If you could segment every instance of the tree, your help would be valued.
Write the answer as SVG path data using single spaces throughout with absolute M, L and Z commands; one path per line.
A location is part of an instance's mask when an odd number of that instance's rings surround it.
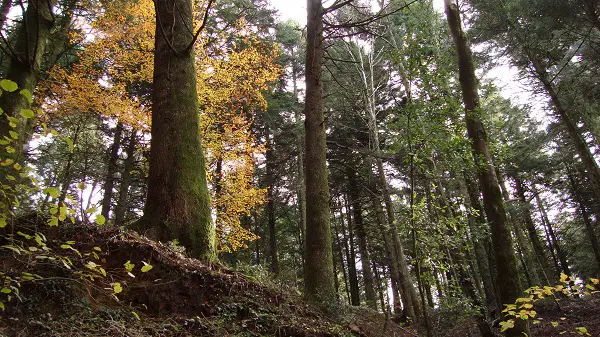
M 323 35 L 323 13 L 324 9 L 320 0 L 307 0 L 307 41 L 305 71 L 306 92 L 305 103 L 305 124 L 306 198 L 307 202 L 306 209 L 305 282 L 305 295 L 309 300 L 327 302 L 335 298 L 335 293 L 333 277 L 332 250 L 330 222 L 328 179 L 326 161 L 326 142 L 325 123 L 323 107 L 323 87 L 322 66 L 325 47 Z
M 462 28 L 460 13 L 456 4 L 449 0 L 445 0 L 445 8 L 451 34 L 455 44 L 459 69 L 459 80 L 462 89 L 468 135 L 471 141 L 476 168 L 479 177 L 480 187 L 483 197 L 484 209 L 491 228 L 492 244 L 496 258 L 498 275 L 514 275 L 508 279 L 498 280 L 498 287 L 500 295 L 500 301 L 505 304 L 513 303 L 521 294 L 521 288 L 518 278 L 517 260 L 514 254 L 510 230 L 501 192 L 491 156 L 488 148 L 486 131 L 479 115 L 483 112 L 480 109 L 477 79 L 471 51 L 465 34 Z M 519 336 L 528 331 L 523 323 L 508 331 L 508 336 Z
M 153 109 L 151 133 L 152 137 L 150 155 L 148 194 L 143 216 L 138 223 L 141 229 L 152 229 L 160 240 L 167 241 L 176 239 L 189 250 L 192 255 L 207 263 L 213 263 L 217 260 L 216 251 L 215 230 L 211 217 L 210 201 L 206 178 L 205 163 L 201 142 L 194 61 L 194 46 L 197 38 L 203 27 L 199 27 L 195 34 L 190 34 L 189 27 L 193 27 L 193 12 L 191 0 L 157 0 L 155 3 L 156 15 L 155 48 L 152 102 Z M 203 20 L 209 16 L 210 0 Z

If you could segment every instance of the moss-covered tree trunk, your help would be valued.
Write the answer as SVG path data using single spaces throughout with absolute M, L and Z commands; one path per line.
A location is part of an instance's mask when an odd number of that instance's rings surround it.
M 319 302 L 332 300 L 335 296 L 333 277 L 330 218 L 328 180 L 328 174 L 326 164 L 326 141 L 323 99 L 323 88 L 322 67 L 324 52 L 323 29 L 323 7 L 320 0 L 307 0 L 307 29 L 306 74 L 305 121 L 306 203 L 305 286 L 305 294 L 308 300 Z
M 155 0 L 156 13 L 155 52 L 152 101 L 153 105 L 149 167 L 148 193 L 143 217 L 140 221 L 140 227 L 150 229 L 155 232 L 158 239 L 165 241 L 177 239 L 192 255 L 208 263 L 216 262 L 215 231 L 211 218 L 210 200 L 207 184 L 204 159 L 199 128 L 199 111 L 197 98 L 193 48 L 189 48 L 193 40 L 190 30 L 193 25 L 191 0 Z
M 521 296 L 522 292 L 518 276 L 517 260 L 514 253 L 512 239 L 501 191 L 488 147 L 485 129 L 479 114 L 481 113 L 479 104 L 478 85 L 471 50 L 466 37 L 462 29 L 460 14 L 457 4 L 450 0 L 445 0 L 445 8 L 450 30 L 458 57 L 459 76 L 466 113 L 466 120 L 468 136 L 471 141 L 473 155 L 479 178 L 480 186 L 483 196 L 484 209 L 491 229 L 492 243 L 497 265 L 497 274 L 503 278 L 497 280 L 501 304 L 508 304 L 512 303 Z M 525 324 L 516 324 L 514 328 L 507 330 L 507 336 L 520 336 L 528 331 Z
M 477 212 L 477 215 L 469 213 L 468 223 L 473 243 L 477 266 L 483 283 L 483 288 L 485 296 L 486 307 L 489 312 L 496 307 L 497 303 L 496 294 L 496 289 L 493 282 L 494 276 L 487 257 L 488 253 L 486 249 L 486 244 L 489 240 L 486 235 L 488 233 L 482 228 L 485 224 L 485 215 L 479 197 L 480 193 L 477 184 L 468 174 L 464 174 L 466 191 L 468 196 L 468 205 Z
M 29 0 L 22 23 L 18 30 L 14 44 L 9 50 L 9 63 L 6 72 L 6 78 L 18 83 L 19 90 L 11 93 L 5 91 L 0 97 L 0 106 L 6 116 L 20 118 L 21 109 L 29 109 L 31 105 L 26 97 L 19 92 L 25 89 L 31 93 L 35 91 L 41 70 L 43 58 L 54 21 L 52 11 L 56 0 Z M 31 125 L 30 121 L 23 121 L 17 130 L 20 134 L 19 141 L 15 144 L 17 157 L 21 154 L 23 146 L 27 141 L 31 132 Z M 7 118 L 3 115 L 0 119 L 0 138 L 9 137 L 9 131 L 13 130 L 10 126 Z

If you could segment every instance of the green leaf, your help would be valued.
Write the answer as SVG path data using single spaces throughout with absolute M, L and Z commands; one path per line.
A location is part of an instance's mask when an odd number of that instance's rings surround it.
M 150 271 L 153 267 L 152 265 L 145 263 L 147 262 L 142 261 L 142 263 L 145 265 L 141 268 L 141 272 L 145 273 L 146 272 Z
M 576 329 L 580 334 L 585 335 L 590 335 L 586 327 L 576 327 Z
M 63 204 L 59 209 L 59 217 L 58 217 L 60 221 L 64 221 L 66 219 L 67 215 L 67 209 L 66 205 Z
M 71 154 L 74 150 L 74 145 L 73 141 L 69 138 L 65 138 L 65 140 L 69 146 L 69 150 Z
M 121 284 L 117 282 L 118 283 L 113 283 L 112 286 L 113 286 L 113 290 L 114 294 L 116 294 L 121 293 L 123 289 L 122 288 Z
M 43 190 L 46 194 L 50 195 L 50 197 L 55 198 L 56 198 L 59 196 L 59 192 L 58 188 L 54 187 L 49 187 Z
M 129 260 L 124 264 L 126 270 L 129 272 L 131 272 L 133 269 L 135 265 L 136 264 L 132 264 Z
M 95 213 L 97 210 L 97 208 L 95 207 L 91 207 L 85 210 L 85 212 L 89 214 Z
M 53 216 L 48 223 L 50 227 L 55 227 L 59 225 L 59 221 L 57 217 Z
M 141 320 L 139 316 L 136 312 L 132 311 L 130 312 L 135 316 L 138 321 L 142 321 Z
M 3 109 L 1 107 L 0 109 L 0 115 L 4 114 L 3 113 Z
M 552 323 L 551 321 L 552 326 L 554 327 L 558 327 L 559 323 L 557 321 L 553 321 Z
M 15 139 L 15 140 L 19 138 L 19 134 L 16 132 L 11 130 L 10 132 L 9 130 L 9 136 L 10 134 L 11 138 Z
M 10 165 L 14 163 L 14 160 L 9 158 L 5 159 L 4 161 L 0 162 L 1 167 L 2 166 L 6 166 Z
M 32 110 L 28 109 L 22 109 L 20 113 L 22 117 L 23 117 L 27 119 L 33 118 L 35 115 L 35 114 Z
M 20 94 L 24 96 L 30 105 L 31 104 L 33 103 L 33 100 L 32 93 L 27 89 L 22 89 L 20 92 Z
M 6 218 L 4 217 L 0 217 L 0 228 L 5 228 L 7 225 Z
M 499 331 L 503 332 L 509 329 L 514 327 L 515 321 L 511 319 L 505 322 L 500 322 L 501 330 Z
M 0 292 L 6 294 L 10 294 L 12 292 L 11 289 L 5 287 L 1 289 Z
M 17 90 L 18 88 L 18 87 L 17 83 L 7 79 L 4 79 L 0 81 L 0 87 L 4 90 L 9 92 L 13 92 Z
M 0 308 L 3 312 L 5 310 L 5 306 L 4 303 L 0 301 Z
M 99 226 L 103 226 L 101 225 L 105 224 L 106 220 L 104 216 L 100 214 L 96 216 L 96 222 Z

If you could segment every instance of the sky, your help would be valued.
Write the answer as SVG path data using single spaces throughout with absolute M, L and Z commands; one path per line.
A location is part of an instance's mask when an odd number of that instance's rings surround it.
M 532 99 L 531 90 L 528 85 L 518 80 L 519 76 L 517 69 L 506 64 L 495 67 L 486 74 L 485 78 L 493 81 L 501 91 L 502 96 L 509 99 L 516 105 L 531 105 L 532 102 L 537 104 L 533 106 L 534 115 L 538 121 L 542 120 L 545 114 L 542 107 L 545 102 L 538 100 Z M 279 11 L 282 20 L 292 19 L 298 22 L 303 27 L 306 23 L 306 0 L 271 0 L 271 4 Z M 438 12 L 443 13 L 444 5 L 444 0 L 433 0 L 434 7 Z M 324 2 L 325 7 L 330 0 Z
M 298 22 L 302 25 L 306 24 L 306 0 L 271 0 L 272 5 L 279 11 L 283 20 L 292 19 Z M 442 12 L 444 5 L 443 0 L 434 0 L 434 6 L 438 11 Z M 330 1 L 325 0 L 325 4 Z

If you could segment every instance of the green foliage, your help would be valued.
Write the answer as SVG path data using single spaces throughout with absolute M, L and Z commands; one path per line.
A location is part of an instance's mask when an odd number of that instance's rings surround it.
M 30 261 L 25 264 L 31 268 L 39 260 L 64 269 L 73 281 L 93 282 L 107 279 L 108 274 L 101 264 L 101 247 L 96 247 L 86 252 L 77 247 L 77 241 L 57 242 L 51 241 L 43 234 L 44 230 L 25 227 L 18 222 L 23 212 L 19 193 L 25 192 L 29 195 L 41 195 L 47 199 L 34 210 L 39 213 L 47 211 L 48 227 L 57 227 L 69 218 L 72 223 L 76 222 L 75 218 L 77 205 L 74 198 L 65 191 L 61 191 L 58 186 L 43 186 L 38 180 L 31 167 L 24 163 L 22 156 L 17 156 L 14 148 L 10 145 L 21 137 L 18 129 L 19 119 L 8 116 L 3 116 L 9 121 L 10 137 L 5 136 L 3 141 L 4 149 L 0 160 L 2 177 L 0 179 L 2 191 L 0 195 L 0 229 L 4 229 L 0 234 L 7 244 L 1 245 L 0 249 L 9 251 L 21 261 Z M 46 281 L 45 276 L 22 271 L 15 275 L 0 271 L 0 310 L 5 310 L 6 304 L 16 299 L 20 300 L 20 289 L 24 282 Z M 50 135 L 66 141 L 71 153 L 73 149 L 73 141 L 54 130 L 49 130 L 46 125 L 41 124 L 46 136 Z M 13 81 L 1 80 L 0 86 L 3 90 L 12 92 L 19 88 Z M 109 284 L 114 298 L 124 290 L 119 282 Z M 35 111 L 24 108 L 20 114 L 25 119 L 35 119 Z M 134 277 L 133 270 L 134 265 L 129 262 L 125 266 L 129 276 Z M 96 215 L 97 226 L 103 225 L 107 220 L 101 215 Z M 152 269 L 152 265 L 144 262 L 141 272 L 147 272 Z M 95 207 L 91 207 L 83 214 L 92 214 L 97 211 Z M 27 97 L 31 97 L 31 93 L 23 89 L 20 93 Z
M 505 320 L 500 323 L 502 333 L 503 332 L 514 327 L 516 320 L 521 320 L 526 321 L 535 319 L 537 313 L 534 309 L 534 304 L 543 299 L 550 297 L 557 297 L 557 295 L 574 297 L 575 296 L 590 296 L 600 294 L 599 286 L 600 280 L 592 277 L 585 286 L 577 283 L 577 279 L 562 273 L 560 279 L 561 283 L 554 286 L 545 286 L 541 287 L 537 286 L 531 288 L 525 291 L 529 296 L 516 299 L 515 304 L 505 304 L 505 309 L 502 311 L 505 315 Z M 576 327 L 576 331 L 578 335 L 582 335 L 591 336 L 585 327 Z M 556 328 L 559 326 L 559 322 L 553 321 L 552 326 Z M 533 323 L 538 324 L 539 320 L 534 320 Z

